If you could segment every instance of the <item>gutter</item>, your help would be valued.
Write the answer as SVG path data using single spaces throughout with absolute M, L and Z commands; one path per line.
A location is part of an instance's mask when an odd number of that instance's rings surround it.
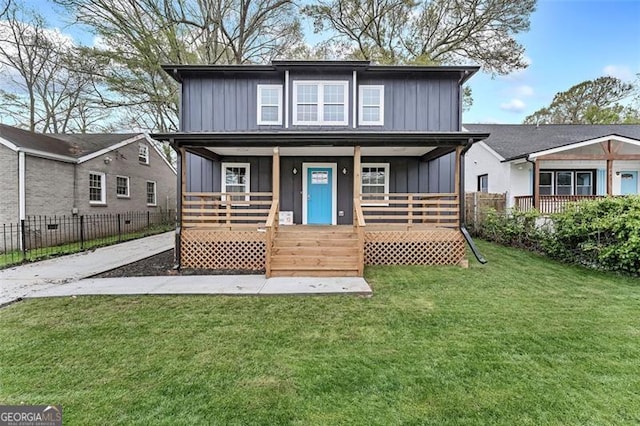
M 466 144 L 464 145 L 460 155 L 460 172 L 459 186 L 458 190 L 460 195 L 459 206 L 459 210 L 460 224 L 459 228 L 464 237 L 477 260 L 482 264 L 486 264 L 488 261 L 482 256 L 474 242 L 464 223 L 465 213 L 465 154 L 471 147 L 474 140 L 470 138 Z
M 180 270 L 181 266 L 181 234 L 182 212 L 182 200 L 183 196 L 182 191 L 182 174 L 183 161 L 182 151 L 177 146 L 173 140 L 170 140 L 169 144 L 176 153 L 177 157 L 177 168 L 176 179 L 177 183 L 176 190 L 177 197 L 176 208 L 176 226 L 174 248 L 174 270 Z

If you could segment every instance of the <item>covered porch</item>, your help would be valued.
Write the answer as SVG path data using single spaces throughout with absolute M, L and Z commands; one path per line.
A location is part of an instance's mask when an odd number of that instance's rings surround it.
M 421 264 L 430 265 L 461 264 L 465 255 L 465 240 L 460 230 L 462 164 L 465 148 L 483 136 L 447 133 L 436 141 L 423 138 L 403 141 L 403 146 L 385 147 L 383 139 L 365 140 L 354 146 L 353 135 L 323 146 L 293 145 L 281 137 L 277 146 L 231 146 L 214 143 L 210 134 L 205 143 L 196 144 L 193 138 L 171 141 L 179 155 L 180 211 L 176 250 L 180 267 L 209 269 L 265 271 L 266 276 L 362 276 L 365 265 Z M 221 165 L 250 158 L 260 164 L 249 171 L 228 171 L 222 166 L 220 179 L 229 181 L 205 188 L 195 185 L 189 169 L 199 162 L 189 160 L 189 156 L 197 156 Z M 330 204 L 331 217 L 320 223 L 314 221 L 312 200 L 317 194 L 310 189 L 311 185 L 324 183 L 333 188 L 332 200 L 326 199 L 321 205 Z

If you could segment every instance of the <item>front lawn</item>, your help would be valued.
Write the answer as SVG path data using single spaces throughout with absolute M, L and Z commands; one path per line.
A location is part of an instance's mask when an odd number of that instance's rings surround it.
M 637 279 L 619 277 L 555 263 L 532 254 L 485 243 L 478 244 L 490 263 L 482 266 L 473 261 L 469 270 L 455 267 L 369 267 L 365 274 L 374 288 L 374 297 L 85 297 L 23 301 L 0 310 L 0 404 L 62 404 L 65 424 L 400 424 L 601 424 L 640 423 L 640 284 Z

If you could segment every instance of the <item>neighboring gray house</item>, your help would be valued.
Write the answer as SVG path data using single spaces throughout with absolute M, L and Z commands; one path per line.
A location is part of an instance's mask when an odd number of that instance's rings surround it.
M 274 61 L 268 65 L 168 65 L 163 68 L 182 85 L 180 131 L 152 136 L 170 142 L 179 155 L 179 211 L 181 224 L 177 246 L 178 262 L 185 266 L 202 268 L 266 270 L 267 275 L 362 275 L 363 264 L 434 264 L 459 263 L 464 256 L 465 244 L 459 227 L 462 160 L 466 148 L 489 135 L 461 131 L 462 85 L 479 67 L 389 66 L 372 65 L 367 61 Z
M 40 134 L 9 126 L 0 124 L 0 185 L 1 191 L 0 224 L 16 223 L 28 216 L 42 216 L 79 215 L 141 211 L 164 211 L 175 208 L 176 186 L 176 170 L 155 147 L 150 138 L 144 134 Z
M 474 146 L 468 151 L 466 165 L 466 191 L 482 191 L 500 193 L 507 193 L 507 205 L 525 210 L 535 206 L 544 213 L 552 213 L 561 209 L 568 202 L 608 195 L 627 195 L 640 193 L 640 125 L 519 125 L 465 124 L 464 128 L 472 132 L 487 132 L 492 136 Z

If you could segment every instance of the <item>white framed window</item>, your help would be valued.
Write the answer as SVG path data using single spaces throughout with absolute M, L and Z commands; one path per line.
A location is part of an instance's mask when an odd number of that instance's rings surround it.
M 116 196 L 119 198 L 129 198 L 130 196 L 129 188 L 130 188 L 129 181 L 130 183 L 129 177 L 123 176 L 116 176 Z
M 148 206 L 155 206 L 157 205 L 156 200 L 156 182 L 154 181 L 146 181 L 146 202 Z
M 556 195 L 573 195 L 573 172 L 569 171 L 556 171 Z
M 366 205 L 367 198 L 378 201 L 383 199 L 388 201 L 388 196 L 383 197 L 372 197 L 369 195 L 378 194 L 389 194 L 389 163 L 363 163 L 361 166 L 361 192 L 363 201 L 363 205 Z
M 538 186 L 540 195 L 593 195 L 595 187 L 594 176 L 595 171 L 585 170 L 546 170 L 539 173 L 539 182 Z
M 594 194 L 593 189 L 593 172 L 576 172 L 576 195 L 590 195 Z
M 106 204 L 106 184 L 105 186 L 106 179 L 105 174 L 100 172 L 89 172 L 89 200 L 90 204 L 99 205 Z
M 222 163 L 221 192 L 226 193 L 250 193 L 250 163 Z M 232 201 L 249 201 L 249 195 L 242 196 L 236 196 L 232 197 Z M 223 195 L 223 201 L 226 199 Z
M 539 172 L 539 191 L 540 195 L 554 195 L 553 176 L 553 172 Z
M 332 125 L 339 126 L 348 125 L 348 81 L 313 81 L 297 80 L 293 82 L 293 102 L 294 106 L 293 117 L 293 125 Z
M 149 146 L 143 143 L 139 143 L 139 162 L 145 164 L 149 164 Z
M 380 126 L 384 125 L 384 85 L 361 85 L 359 88 L 359 125 L 371 125 Z
M 282 85 L 269 85 L 266 84 L 257 86 L 257 125 L 281 125 L 282 121 Z

